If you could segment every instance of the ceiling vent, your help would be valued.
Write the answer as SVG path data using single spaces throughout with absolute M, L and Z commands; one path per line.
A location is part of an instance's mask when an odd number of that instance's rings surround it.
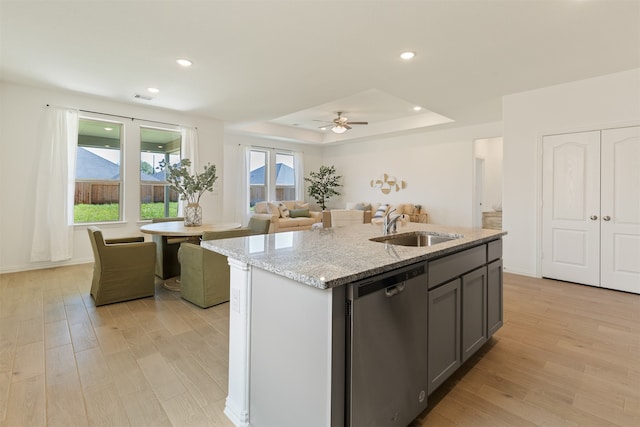
M 135 94 L 134 97 L 135 99 L 139 99 L 147 101 L 149 101 L 153 99 L 151 96 L 139 94 Z

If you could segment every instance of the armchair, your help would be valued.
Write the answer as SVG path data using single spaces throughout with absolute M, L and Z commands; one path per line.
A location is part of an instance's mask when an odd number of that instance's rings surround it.
M 227 257 L 203 248 L 198 245 L 190 243 L 182 243 L 178 253 L 178 258 L 181 265 L 181 287 L 180 292 L 182 298 L 202 308 L 206 308 L 229 301 L 230 287 L 230 268 L 227 262 Z M 203 234 L 202 240 L 212 240 L 248 236 L 254 234 L 249 227 L 225 231 L 208 231 Z
M 90 294 L 93 298 L 97 306 L 151 296 L 155 295 L 155 280 L 154 273 L 156 257 L 155 242 L 144 242 L 144 237 L 139 237 L 105 240 L 99 227 L 91 226 L 87 228 L 94 255 L 94 269 Z

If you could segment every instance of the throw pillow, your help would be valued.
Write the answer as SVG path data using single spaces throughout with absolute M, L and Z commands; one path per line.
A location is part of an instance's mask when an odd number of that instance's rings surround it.
M 387 211 L 388 207 L 388 205 L 386 204 L 381 204 L 376 211 L 373 217 L 376 218 L 383 218 Z
M 309 203 L 298 203 L 296 202 L 294 206 L 295 209 L 309 209 Z
M 309 209 L 293 209 L 289 211 L 290 215 L 291 218 L 306 217 L 310 217 L 310 213 Z
M 279 218 L 281 215 L 278 203 L 267 202 L 268 209 L 268 213 L 272 214 L 273 215 L 278 215 Z
M 290 215 L 290 213 L 288 207 L 282 202 L 281 201 L 278 205 L 278 209 L 280 214 L 280 217 L 284 218 L 288 218 Z

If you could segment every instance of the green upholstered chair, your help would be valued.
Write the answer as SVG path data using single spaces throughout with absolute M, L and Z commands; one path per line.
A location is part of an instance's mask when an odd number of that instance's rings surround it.
M 180 237 L 166 236 L 154 234 L 151 239 L 156 243 L 156 260 L 155 275 L 163 279 L 175 277 L 180 275 L 180 265 L 178 262 L 177 254 L 181 243 L 185 242 L 198 243 L 199 237 Z M 183 221 L 184 217 L 169 217 L 165 218 L 152 218 L 152 223 L 176 221 Z
M 261 219 L 252 217 L 249 222 L 247 227 L 252 230 L 252 234 L 268 234 L 271 221 L 268 219 Z
M 94 269 L 91 290 L 90 292 L 97 306 L 151 296 L 155 294 L 155 280 L 154 273 L 156 258 L 155 242 L 144 242 L 144 237 L 137 237 L 105 240 L 101 230 L 93 225 L 87 228 L 94 255 Z
M 202 308 L 206 308 L 229 301 L 230 289 L 230 268 L 227 262 L 227 257 L 209 250 L 205 249 L 198 245 L 190 243 L 182 243 L 178 255 L 181 266 L 180 291 L 182 298 Z M 212 240 L 248 236 L 254 233 L 248 227 L 225 231 L 208 231 L 203 234 L 202 240 Z

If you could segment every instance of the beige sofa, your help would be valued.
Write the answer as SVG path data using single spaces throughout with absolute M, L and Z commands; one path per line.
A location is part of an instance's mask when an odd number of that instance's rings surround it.
M 428 222 L 428 216 L 424 208 L 417 210 L 414 204 L 408 203 L 381 203 L 353 202 L 346 204 L 346 209 L 357 210 L 357 209 L 365 211 L 364 218 L 365 218 L 364 223 L 383 224 L 385 214 L 394 209 L 396 210 L 391 214 L 391 218 L 399 215 L 403 215 L 403 221 L 422 222 Z M 384 208 L 378 212 L 380 207 Z
M 314 212 L 309 210 L 309 205 L 303 201 L 276 201 L 274 202 L 259 202 L 255 204 L 253 218 L 265 219 L 269 219 L 271 223 L 269 229 L 269 233 L 273 233 L 287 231 L 310 230 L 313 224 L 322 222 L 322 212 Z

